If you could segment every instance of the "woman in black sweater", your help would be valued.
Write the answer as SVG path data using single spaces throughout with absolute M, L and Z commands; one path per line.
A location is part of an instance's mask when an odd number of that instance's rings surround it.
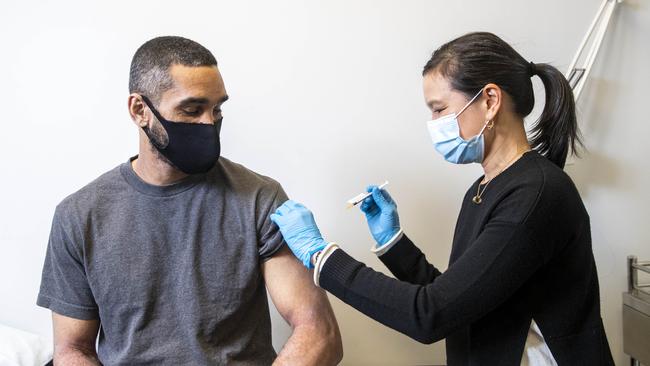
M 485 174 L 472 184 L 463 200 L 455 231 L 449 267 L 443 274 L 435 268 L 401 230 L 395 202 L 385 190 L 369 187 L 371 194 L 361 206 L 377 245 L 373 250 L 396 277 L 392 278 L 375 271 L 352 258 L 336 244 L 324 241 L 309 210 L 299 203 L 287 201 L 272 216 L 295 255 L 309 268 L 314 268 L 314 279 L 318 285 L 370 317 L 423 343 L 430 343 L 446 338 L 448 365 L 614 365 L 600 315 L 598 279 L 591 246 L 589 217 L 574 184 L 562 169 L 568 155 L 579 143 L 574 101 L 571 87 L 561 73 L 551 65 L 529 63 L 503 40 L 490 33 L 471 33 L 447 43 L 434 52 L 424 68 L 424 95 L 434 119 L 428 125 L 434 147 L 447 160 L 454 163 L 481 163 Z M 546 101 L 543 112 L 528 137 L 522 120 L 533 110 L 534 98 L 531 79 L 534 75 L 540 77 L 545 87 Z

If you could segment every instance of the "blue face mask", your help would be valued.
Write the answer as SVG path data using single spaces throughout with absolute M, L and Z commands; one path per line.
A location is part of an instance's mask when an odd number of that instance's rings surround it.
M 458 116 L 463 113 L 482 92 L 484 90 L 480 90 L 457 114 L 453 113 L 428 122 L 427 126 L 432 141 L 436 150 L 449 162 L 457 164 L 482 163 L 484 156 L 484 140 L 483 133 L 489 121 L 485 123 L 479 134 L 468 140 L 464 140 L 460 135 L 458 120 Z

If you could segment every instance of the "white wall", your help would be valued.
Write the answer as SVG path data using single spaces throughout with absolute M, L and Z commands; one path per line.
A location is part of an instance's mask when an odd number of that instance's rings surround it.
M 351 254 L 380 270 L 384 267 L 366 251 L 372 242 L 360 212 L 344 210 L 344 201 L 370 183 L 391 180 L 390 191 L 398 201 L 404 229 L 421 246 L 433 263 L 445 269 L 455 220 L 464 191 L 480 173 L 480 167 L 454 167 L 443 162 L 429 144 L 424 122 L 428 117 L 421 95 L 421 68 L 436 46 L 468 31 L 487 30 L 499 34 L 534 62 L 552 62 L 564 71 L 600 2 L 596 0 L 527 2 L 514 0 L 484 1 L 298 1 L 101 1 L 5 1 L 0 14 L 1 71 L 0 98 L 0 155 L 2 171 L 0 201 L 0 322 L 50 336 L 49 312 L 34 306 L 53 208 L 64 197 L 136 153 L 137 131 L 128 118 L 126 103 L 129 62 L 136 47 L 153 36 L 173 34 L 189 37 L 207 46 L 217 56 L 231 99 L 225 107 L 224 155 L 281 181 L 289 194 L 313 209 L 326 239 L 339 241 Z M 646 34 L 650 34 L 649 2 L 628 0 L 620 7 L 579 107 L 588 152 L 568 169 L 579 187 L 592 218 L 595 255 L 599 271 L 605 324 L 617 364 L 625 364 L 621 334 L 621 293 L 625 288 L 625 257 L 632 253 L 650 259 L 648 214 L 650 178 L 648 164 L 650 128 L 645 110 L 650 80 L 650 51 Z M 343 333 L 346 365 L 444 363 L 444 345 L 423 346 L 370 320 L 332 298 Z M 280 347 L 289 331 L 275 313 L 275 344 Z

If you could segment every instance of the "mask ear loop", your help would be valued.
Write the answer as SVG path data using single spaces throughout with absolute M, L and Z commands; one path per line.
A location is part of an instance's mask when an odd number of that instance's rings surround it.
M 486 122 L 481 130 L 477 136 L 479 136 L 483 133 L 490 123 L 491 122 L 493 121 L 489 120 L 487 121 Z M 490 128 L 491 130 L 491 127 Z
M 152 112 L 162 126 L 163 122 L 167 122 L 167 120 L 163 118 L 147 97 L 141 94 L 140 95 L 147 106 Z M 159 149 L 165 149 L 170 144 L 168 139 L 167 145 L 163 145 L 157 142 L 155 137 L 152 136 L 149 128 L 149 126 L 141 127 L 149 139 L 150 143 Z M 164 129 L 164 124 L 163 127 Z M 168 138 L 169 140 L 169 135 Z
M 144 95 L 140 95 L 145 103 L 162 125 L 163 122 L 168 122 L 159 112 L 153 105 L 153 103 Z
M 482 94 L 483 90 L 482 88 L 459 112 L 456 116 L 457 117 L 465 111 L 476 99 L 477 98 Z M 492 121 L 488 120 L 480 131 L 477 136 L 480 136 L 484 131 L 488 125 L 488 124 Z
M 465 111 L 476 99 L 477 98 L 482 94 L 483 90 L 482 88 L 458 113 L 459 114 L 456 114 L 457 117 Z

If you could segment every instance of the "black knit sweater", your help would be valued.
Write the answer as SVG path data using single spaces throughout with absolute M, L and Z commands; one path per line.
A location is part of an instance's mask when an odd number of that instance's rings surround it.
M 320 272 L 320 286 L 368 316 L 423 343 L 430 343 L 446 338 L 448 365 L 520 365 L 531 318 L 536 321 L 558 365 L 614 365 L 600 315 L 598 280 L 591 245 L 589 218 L 572 180 L 559 168 L 536 152 L 529 152 L 491 182 L 478 205 L 472 202 L 480 179 L 470 187 L 463 201 L 455 232 L 449 267 L 443 274 L 428 262 L 422 252 L 405 236 L 380 258 L 398 279 L 393 279 L 367 267 L 339 249 L 328 258 Z

